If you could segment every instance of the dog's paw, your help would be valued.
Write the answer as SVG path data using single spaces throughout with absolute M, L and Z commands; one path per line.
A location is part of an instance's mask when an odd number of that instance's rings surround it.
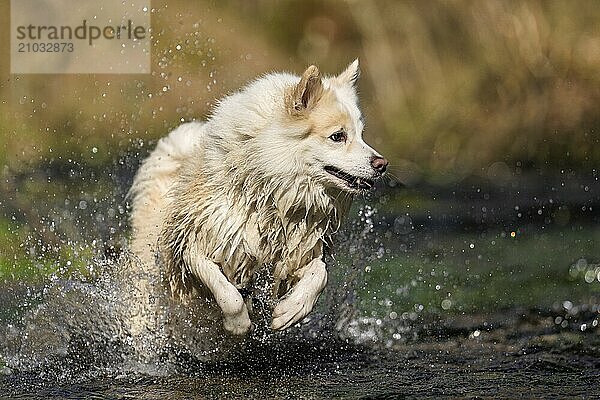
M 302 319 L 311 312 L 316 299 L 313 300 L 308 294 L 301 291 L 293 291 L 290 295 L 278 303 L 273 312 L 273 317 L 271 327 L 275 330 L 284 330 L 291 326 Z
M 273 312 L 273 317 L 271 327 L 275 330 L 283 330 L 298 322 L 311 312 L 317 300 L 327 281 L 327 272 L 324 264 L 320 259 L 316 259 L 307 265 L 307 269 L 300 280 L 282 300 L 278 303 Z
M 240 336 L 247 334 L 250 330 L 252 326 L 247 309 L 244 304 L 239 313 L 231 314 L 223 314 L 223 323 L 224 329 L 234 335 Z

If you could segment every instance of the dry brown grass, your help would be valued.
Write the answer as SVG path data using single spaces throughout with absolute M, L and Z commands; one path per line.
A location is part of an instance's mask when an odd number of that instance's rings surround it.
M 133 141 L 157 138 L 181 121 L 205 116 L 214 100 L 259 74 L 280 69 L 299 71 L 307 64 L 317 62 L 322 70 L 335 72 L 359 55 L 363 70 L 361 89 L 368 126 L 366 136 L 398 165 L 405 159 L 427 171 L 460 175 L 484 171 L 495 162 L 506 162 L 511 169 L 517 163 L 551 169 L 566 167 L 591 168 L 600 162 L 598 139 L 600 95 L 600 9 L 594 1 L 562 2 L 528 1 L 451 1 L 399 2 L 395 1 L 295 2 L 274 3 L 262 1 L 213 5 L 209 2 L 153 1 L 153 74 L 145 76 L 85 75 L 10 76 L 8 58 L 0 60 L 0 100 L 3 104 L 0 119 L 0 162 L 15 171 L 36 167 L 37 163 L 51 158 L 72 158 L 88 164 L 108 164 Z M 8 34 L 7 4 L 0 5 L 2 32 Z

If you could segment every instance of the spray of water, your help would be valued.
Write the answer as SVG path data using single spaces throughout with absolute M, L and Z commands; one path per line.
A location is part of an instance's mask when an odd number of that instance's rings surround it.
M 165 376 L 194 366 L 226 360 L 246 354 L 252 359 L 255 351 L 268 352 L 270 347 L 285 347 L 281 343 L 292 340 L 298 347 L 298 342 L 331 340 L 361 343 L 374 334 L 369 327 L 374 321 L 357 319 L 356 287 L 369 261 L 383 254 L 382 246 L 374 232 L 376 210 L 362 205 L 354 212 L 355 216 L 340 233 L 336 244 L 345 250 L 329 255 L 330 282 L 315 311 L 300 324 L 286 332 L 274 333 L 269 328 L 272 305 L 270 301 L 268 276 L 258 277 L 253 295 L 254 329 L 249 337 L 241 339 L 230 336 L 222 328 L 220 311 L 210 298 L 200 298 L 184 303 L 173 300 L 160 274 L 145 270 L 125 248 L 116 255 L 98 251 L 82 272 L 63 278 L 58 270 L 39 290 L 34 285 L 24 292 L 19 302 L 27 311 L 0 332 L 4 343 L 2 358 L 5 362 L 4 373 L 33 372 L 46 379 L 81 379 L 103 375 L 118 376 L 132 374 L 141 374 Z M 94 241 L 88 248 L 122 240 L 111 237 L 110 240 Z M 293 347 L 285 351 L 295 352 L 297 348 Z

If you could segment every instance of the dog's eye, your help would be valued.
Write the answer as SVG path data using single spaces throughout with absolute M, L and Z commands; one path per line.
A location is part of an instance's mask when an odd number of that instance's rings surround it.
M 340 130 L 341 131 L 338 131 L 329 136 L 329 140 L 330 139 L 335 142 L 345 142 L 347 138 L 346 134 L 344 131 Z

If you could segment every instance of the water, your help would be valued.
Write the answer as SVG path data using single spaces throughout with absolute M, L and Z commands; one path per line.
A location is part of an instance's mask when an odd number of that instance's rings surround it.
M 241 398 L 414 398 L 449 396 L 472 398 L 476 396 L 494 398 L 541 397 L 545 394 L 553 398 L 595 398 L 597 394 L 598 364 L 598 338 L 590 335 L 585 336 L 572 332 L 549 334 L 535 327 L 535 317 L 508 316 L 505 326 L 485 331 L 477 338 L 470 338 L 466 332 L 475 332 L 475 326 L 464 326 L 448 329 L 443 337 L 426 337 L 415 343 L 397 347 L 391 351 L 383 351 L 367 346 L 353 346 L 334 340 L 289 339 L 259 345 L 233 360 L 205 365 L 182 361 L 178 372 L 162 377 L 154 377 L 142 374 L 98 377 L 92 379 L 44 380 L 37 375 L 24 373 L 3 378 L 3 394 L 16 398 L 51 398 L 220 398 L 224 397 Z
M 221 332 L 218 313 L 196 313 L 199 308 L 211 310 L 208 304 L 181 305 L 169 300 L 161 284 L 127 267 L 132 260 L 122 239 L 127 228 L 117 222 L 126 215 L 114 201 L 87 201 L 74 218 L 87 230 L 60 262 L 63 267 L 43 279 L 6 280 L 2 283 L 0 323 L 0 397 L 21 398 L 380 398 L 466 397 L 511 398 L 517 397 L 598 398 L 600 371 L 600 261 L 598 215 L 572 212 L 566 225 L 563 214 L 555 213 L 549 221 L 537 219 L 539 206 L 521 198 L 513 199 L 526 219 L 513 214 L 515 205 L 491 195 L 481 206 L 478 199 L 459 199 L 444 192 L 434 195 L 436 206 L 458 211 L 454 214 L 415 205 L 411 195 L 429 196 L 427 190 L 390 189 L 359 203 L 338 242 L 338 249 L 329 261 L 331 282 L 309 320 L 285 333 L 270 333 L 267 318 L 257 318 L 255 331 L 245 341 L 233 341 Z M 146 331 L 133 334 L 127 321 L 133 316 L 150 314 L 153 322 Z M 156 308 L 139 307 L 149 287 Z M 93 222 L 99 213 L 107 216 L 106 222 L 94 228 Z M 583 203 L 594 210 L 598 201 L 594 194 Z

